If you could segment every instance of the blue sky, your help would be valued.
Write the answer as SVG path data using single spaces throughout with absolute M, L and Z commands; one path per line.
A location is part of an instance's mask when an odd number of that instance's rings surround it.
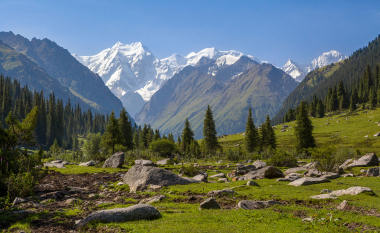
M 104 0 L 67 0 L 63 1 L 41 0 L 0 0 L 0 31 L 12 31 L 30 38 L 34 37 L 41 38 L 47 37 L 74 53 L 81 55 L 92 55 L 107 47 L 112 46 L 117 40 L 125 43 L 140 41 L 160 58 L 176 53 L 184 55 L 192 51 L 196 51 L 206 47 L 215 47 L 219 49 L 235 49 L 281 66 L 289 57 L 300 63 L 306 63 L 324 51 L 336 49 L 347 55 L 364 46 L 380 33 L 380 0 L 374 0 L 304 0 L 300 1 L 270 0 L 263 1 L 223 0 L 172 0 L 140 1 Z

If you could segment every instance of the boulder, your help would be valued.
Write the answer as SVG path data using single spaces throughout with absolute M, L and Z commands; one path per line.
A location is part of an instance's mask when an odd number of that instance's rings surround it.
M 46 167 L 52 167 L 61 168 L 65 168 L 65 165 L 70 164 L 66 161 L 60 160 L 55 160 L 53 161 L 47 162 L 43 164 Z
M 124 153 L 125 152 L 118 152 L 114 154 L 105 161 L 103 165 L 103 168 L 119 168 L 123 165 L 125 156 Z
M 379 169 L 380 171 L 379 167 L 372 167 L 374 168 L 369 168 L 366 173 L 367 176 L 379 176 Z
M 220 205 L 218 204 L 214 198 L 211 197 L 205 200 L 201 203 L 200 202 L 200 207 L 198 208 L 203 209 L 220 209 Z
M 337 207 L 338 210 L 344 210 L 348 208 L 349 206 L 348 201 L 347 200 L 343 200 Z
M 95 161 L 91 160 L 87 162 L 83 162 L 78 165 L 81 166 L 88 166 L 86 167 L 91 166 L 95 166 Z
M 355 186 L 347 189 L 337 190 L 330 193 L 311 196 L 312 199 L 334 199 L 340 196 L 347 195 L 357 195 L 361 193 L 367 193 L 373 195 L 374 195 L 374 192 L 369 188 L 367 187 Z
M 115 222 L 122 222 L 140 220 L 151 220 L 156 219 L 161 217 L 160 213 L 157 209 L 152 206 L 144 204 L 140 204 L 132 206 L 125 208 L 119 208 L 104 210 L 100 210 L 92 213 L 85 218 L 76 222 L 76 228 L 80 228 L 93 221 L 106 223 Z
M 355 176 L 351 173 L 346 173 L 348 174 L 342 174 L 342 177 L 353 177 Z
M 297 186 L 302 186 L 315 184 L 329 182 L 329 180 L 325 178 L 320 178 L 308 177 L 305 177 L 298 179 L 288 184 L 288 185 Z
M 303 176 L 297 173 L 291 173 L 287 175 L 283 178 L 280 178 L 276 180 L 279 181 L 290 181 L 290 182 L 298 179 L 302 177 Z
M 367 153 L 367 154 L 363 156 L 357 160 L 346 160 L 340 167 L 345 168 L 343 169 L 354 167 L 364 167 L 373 166 L 377 166 L 379 165 L 379 161 L 378 158 L 375 153 Z
M 129 185 L 131 192 L 135 192 L 139 190 L 142 190 L 146 188 L 150 185 L 168 186 L 173 185 L 181 185 L 193 183 L 198 181 L 193 180 L 189 178 L 181 177 L 167 170 L 158 167 L 150 166 L 135 165 L 130 168 L 123 178 L 123 182 Z
M 330 180 L 332 179 L 336 179 L 340 177 L 340 174 L 331 172 L 326 172 L 321 174 L 324 174 L 320 177 L 323 178 L 325 178 Z
M 27 202 L 28 200 L 25 199 L 20 197 L 16 197 L 13 202 L 12 205 L 13 206 L 15 206 L 19 204 Z
M 167 159 L 160 160 L 155 163 L 158 165 L 168 165 L 170 161 L 170 158 L 165 158 Z
M 217 197 L 232 195 L 236 192 L 235 191 L 231 189 L 225 189 L 221 190 L 215 190 L 208 192 L 208 194 L 206 195 L 211 196 L 219 196 Z
M 307 171 L 307 169 L 303 167 L 293 167 L 295 168 L 290 168 L 284 171 L 284 174 L 287 175 L 291 173 L 298 173 L 302 172 L 303 173 Z
M 135 165 L 150 166 L 155 166 L 155 164 L 150 160 L 135 160 Z
M 238 208 L 250 210 L 255 209 L 260 209 L 267 208 L 271 206 L 276 204 L 280 204 L 281 203 L 273 200 L 265 201 L 255 201 L 247 200 L 243 200 L 239 202 L 237 206 Z
M 322 172 L 319 171 L 319 170 L 312 168 L 308 170 L 307 171 L 305 174 L 305 176 L 312 177 L 318 177 L 322 176 Z
M 248 181 L 246 185 L 249 186 L 259 186 L 255 181 L 249 180 L 251 181 Z
M 281 170 L 275 167 L 272 166 L 268 166 L 257 170 L 252 171 L 246 174 L 244 177 L 245 180 L 259 179 L 268 178 L 277 178 L 284 177 L 284 175 Z
M 192 179 L 200 182 L 207 182 L 207 177 L 208 177 L 207 173 L 201 173 L 203 174 L 199 174 L 193 177 Z
M 220 173 L 210 176 L 210 178 L 226 178 L 226 175 L 223 173 Z
M 305 170 L 312 169 L 316 169 L 317 165 L 317 162 L 310 162 L 312 163 L 308 163 L 303 166 L 303 168 L 307 169 Z
M 139 204 L 150 204 L 161 201 L 162 200 L 166 198 L 166 196 L 164 195 L 157 195 L 159 196 L 155 196 L 147 198 L 140 200 Z
M 256 167 L 253 165 L 238 165 L 236 171 L 235 170 L 235 175 L 243 175 L 248 173 L 248 172 L 256 170 Z
M 257 168 L 255 169 L 259 169 L 267 166 L 267 163 L 261 160 L 257 160 L 253 162 L 253 165 Z

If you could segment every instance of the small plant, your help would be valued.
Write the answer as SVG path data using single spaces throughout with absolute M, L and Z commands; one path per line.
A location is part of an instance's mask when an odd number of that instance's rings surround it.
M 32 193 L 33 187 L 35 183 L 35 179 L 30 172 L 24 172 L 26 173 L 22 173 L 12 174 L 9 176 L 7 184 L 8 184 L 8 196 L 9 200 L 13 200 L 16 197 L 21 197 L 29 195 Z
M 276 150 L 274 154 L 270 158 L 268 162 L 270 165 L 282 167 L 296 167 L 297 165 L 297 160 L 293 154 L 289 154 L 284 151 L 280 150 Z
M 317 168 L 321 171 L 335 171 L 337 167 L 341 164 L 341 159 L 336 156 L 335 157 L 336 151 L 336 149 L 332 147 L 328 147 L 326 148 L 316 148 L 311 150 L 312 157 L 312 161 L 317 162 Z
M 191 177 L 196 175 L 200 173 L 200 172 L 199 168 L 192 166 L 186 166 L 188 167 L 183 167 L 180 169 L 180 173 L 181 173 L 187 176 Z

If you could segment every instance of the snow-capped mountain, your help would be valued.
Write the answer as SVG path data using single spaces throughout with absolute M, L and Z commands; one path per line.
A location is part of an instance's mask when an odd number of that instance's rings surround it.
M 207 48 L 197 52 L 192 52 L 185 56 L 174 54 L 166 58 L 160 59 L 156 58 L 141 42 L 136 42 L 129 44 L 124 44 L 118 41 L 116 44 L 92 56 L 78 56 L 74 55 L 81 63 L 85 65 L 94 72 L 100 75 L 105 83 L 109 88 L 122 102 L 124 106 L 133 116 L 141 110 L 144 102 L 149 101 L 153 94 L 159 90 L 163 83 L 172 77 L 186 66 L 190 65 L 194 66 L 204 57 L 211 59 L 216 61 L 217 66 L 221 66 L 234 64 L 244 54 L 235 50 L 221 51 L 214 48 Z M 253 60 L 257 60 L 253 56 L 245 55 Z
M 311 71 L 322 67 L 327 65 L 341 61 L 347 58 L 346 56 L 335 50 L 330 50 L 332 51 L 325 52 L 323 53 L 318 57 L 312 60 L 310 64 L 308 65 L 303 66 L 298 64 L 290 59 L 286 62 L 282 68 L 282 70 L 288 74 L 292 77 L 297 81 L 300 82 L 303 80 L 307 73 L 311 72 Z
M 290 59 L 288 59 L 288 60 L 281 69 L 292 77 L 298 82 L 301 82 L 305 76 L 305 68 L 299 65 Z

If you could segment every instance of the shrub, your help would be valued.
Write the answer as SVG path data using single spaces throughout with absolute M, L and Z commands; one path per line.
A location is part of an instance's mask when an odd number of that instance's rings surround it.
M 180 173 L 181 173 L 187 176 L 191 177 L 196 175 L 200 173 L 200 169 L 196 167 L 192 166 L 186 166 L 188 167 L 183 167 L 180 169 Z
M 268 164 L 275 166 L 284 167 L 296 167 L 297 165 L 297 160 L 294 155 L 287 153 L 286 152 L 281 150 L 278 150 L 274 152 L 274 153 L 270 158 L 268 162 Z
M 321 171 L 334 171 L 342 162 L 343 158 L 336 156 L 336 149 L 332 147 L 329 147 L 325 148 L 316 148 L 311 150 L 312 158 L 313 162 L 317 162 L 317 169 Z
M 171 141 L 170 141 L 167 139 L 158 139 L 160 140 L 153 141 L 150 145 L 150 150 L 154 152 L 159 153 L 160 156 L 171 156 L 177 149 L 176 144 Z
M 36 183 L 35 178 L 30 172 L 25 172 L 23 173 L 11 174 L 8 179 L 8 196 L 9 200 L 13 200 L 16 197 L 23 197 L 31 194 L 32 193 L 34 184 Z

